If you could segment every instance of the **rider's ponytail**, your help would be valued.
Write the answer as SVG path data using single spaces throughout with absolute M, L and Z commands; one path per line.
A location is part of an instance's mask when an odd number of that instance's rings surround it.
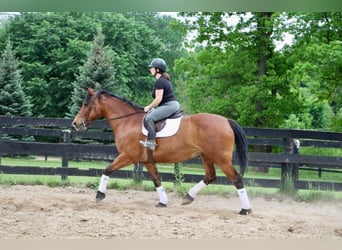
M 169 74 L 165 72 L 163 72 L 162 75 L 163 77 L 170 81 L 171 79 Z

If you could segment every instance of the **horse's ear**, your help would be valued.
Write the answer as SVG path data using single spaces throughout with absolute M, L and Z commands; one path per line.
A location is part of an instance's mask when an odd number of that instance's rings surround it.
M 89 87 L 88 86 L 88 91 L 89 95 L 93 96 L 94 94 L 95 96 L 95 90 L 93 88 Z

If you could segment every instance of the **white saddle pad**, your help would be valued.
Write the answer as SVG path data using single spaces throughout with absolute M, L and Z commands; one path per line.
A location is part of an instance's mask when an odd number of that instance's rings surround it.
M 166 119 L 166 123 L 164 128 L 160 131 L 156 133 L 156 137 L 166 137 L 173 136 L 178 131 L 182 117 L 178 117 L 180 118 L 170 119 Z M 142 132 L 146 137 L 148 133 L 148 132 L 143 123 L 142 126 Z

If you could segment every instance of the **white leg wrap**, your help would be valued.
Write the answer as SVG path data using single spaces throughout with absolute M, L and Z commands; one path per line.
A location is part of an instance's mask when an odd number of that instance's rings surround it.
M 247 197 L 247 192 L 244 188 L 242 189 L 237 190 L 241 203 L 242 209 L 249 209 L 251 208 L 248 196 Z
M 165 191 L 163 187 L 161 186 L 157 188 L 156 189 L 160 199 L 160 203 L 165 204 L 165 206 L 168 202 L 168 199 Z
M 193 187 L 188 191 L 188 193 L 191 197 L 195 198 L 198 193 L 199 192 L 205 187 L 207 186 L 204 182 L 203 180 L 199 182 Z
M 109 180 L 109 176 L 107 176 L 103 174 L 100 181 L 99 188 L 98 190 L 103 193 L 106 193 L 107 185 L 107 184 Z

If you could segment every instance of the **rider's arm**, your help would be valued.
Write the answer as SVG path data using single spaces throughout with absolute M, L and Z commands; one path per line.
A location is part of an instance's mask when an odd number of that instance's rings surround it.
M 148 112 L 149 110 L 158 106 L 162 100 L 163 96 L 164 89 L 156 89 L 155 92 L 155 97 L 153 101 L 147 106 L 144 109 L 145 112 Z

